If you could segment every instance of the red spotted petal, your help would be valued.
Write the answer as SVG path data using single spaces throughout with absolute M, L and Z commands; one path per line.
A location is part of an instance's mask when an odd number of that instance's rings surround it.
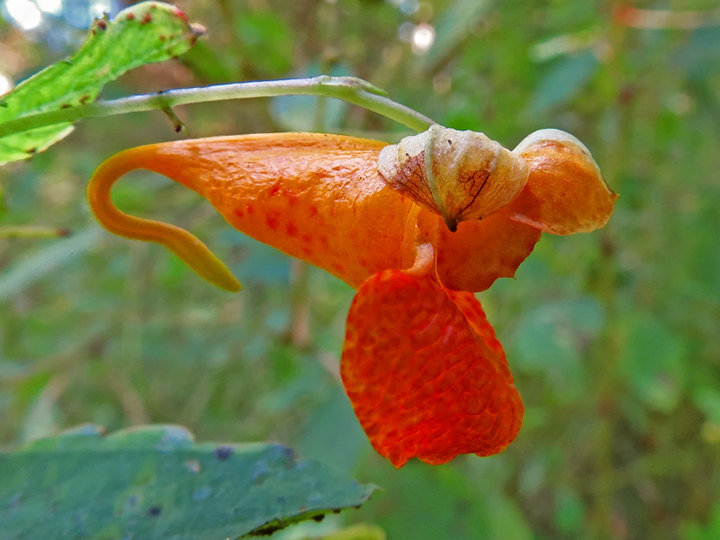
M 473 453 L 482 456 L 493 455 L 505 449 L 517 435 L 523 419 L 523 406 L 494 334 L 474 303 L 460 293 L 457 305 L 431 276 L 415 277 L 399 270 L 387 270 L 373 275 L 361 285 L 350 309 L 341 367 L 343 381 L 358 418 L 375 449 L 399 468 L 414 456 L 429 464 L 445 463 L 460 454 Z M 462 311 L 470 313 L 470 323 Z

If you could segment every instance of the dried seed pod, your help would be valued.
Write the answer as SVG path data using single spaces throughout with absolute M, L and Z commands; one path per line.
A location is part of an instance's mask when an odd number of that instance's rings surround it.
M 450 231 L 455 231 L 459 222 L 474 219 L 480 219 L 494 213 L 514 199 L 524 187 L 528 177 L 528 166 L 524 159 L 506 149 L 483 134 L 470 131 L 459 131 L 433 124 L 428 131 L 404 139 L 397 144 L 385 147 L 378 157 L 378 171 L 388 184 L 418 204 L 442 216 Z

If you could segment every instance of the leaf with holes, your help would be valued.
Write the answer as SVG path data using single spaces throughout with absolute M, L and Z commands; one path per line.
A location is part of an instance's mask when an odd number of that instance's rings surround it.
M 33 442 L 13 453 L 0 453 L 0 528 L 3 540 L 100 538 L 110 540 L 129 538 L 191 540 L 214 540 L 267 534 L 296 522 L 308 519 L 320 520 L 327 513 L 362 505 L 375 489 L 339 475 L 316 462 L 297 459 L 291 449 L 279 444 L 244 444 L 222 445 L 194 442 L 192 435 L 182 427 L 155 425 L 124 430 L 105 437 L 97 426 L 83 426 L 54 437 Z

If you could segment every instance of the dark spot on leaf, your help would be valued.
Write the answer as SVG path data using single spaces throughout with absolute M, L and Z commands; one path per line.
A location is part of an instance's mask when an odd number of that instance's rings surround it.
M 223 461 L 228 459 L 233 453 L 232 447 L 226 447 L 220 446 L 215 449 L 214 453 L 217 459 Z
M 162 511 L 162 507 L 160 506 L 153 506 L 149 508 L 147 512 L 148 516 L 152 517 L 156 517 L 160 515 Z
M 79 101 L 80 101 L 81 104 L 85 104 L 90 98 L 91 96 L 86 94 L 81 97 Z
M 68 103 L 65 103 L 60 106 L 60 109 L 64 109 L 72 107 L 72 105 Z
M 332 511 L 333 514 L 338 514 L 340 513 L 340 509 L 335 509 L 333 510 Z
M 96 24 L 98 29 L 102 30 L 106 30 L 107 28 L 107 22 L 104 20 L 98 20 Z
M 317 522 L 322 522 L 325 516 L 324 514 L 320 514 L 320 515 L 313 516 L 312 519 Z
M 35 154 L 37 152 L 37 148 L 35 147 L 34 147 L 27 149 L 27 151 L 26 152 L 30 154 Z
M 167 38 L 166 37 L 165 35 L 160 35 L 159 38 L 161 42 L 165 42 Z
M 287 447 L 282 447 L 280 454 L 281 459 L 283 460 L 283 464 L 284 468 L 288 469 L 292 468 L 295 464 L 296 454 L 291 448 Z
M 0 100 L 0 107 L 6 108 L 8 107 L 8 103 L 4 100 Z
M 284 525 L 273 523 L 260 527 L 253 532 L 248 536 L 269 536 L 283 528 Z
M 142 24 L 146 24 L 152 22 L 153 19 L 151 14 L 149 13 L 151 12 L 146 12 L 142 20 Z
M 129 13 L 127 17 L 128 22 L 129 21 L 133 21 L 135 18 L 135 17 L 134 13 Z

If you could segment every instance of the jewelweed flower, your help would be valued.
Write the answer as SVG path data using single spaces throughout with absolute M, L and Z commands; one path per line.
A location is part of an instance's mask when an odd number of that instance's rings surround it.
M 147 169 L 164 175 L 202 194 L 238 231 L 324 269 L 357 289 L 348 317 L 341 363 L 342 380 L 356 414 L 375 449 L 399 468 L 414 456 L 430 464 L 445 463 L 460 454 L 492 455 L 504 450 L 515 438 L 522 423 L 524 409 L 501 345 L 473 293 L 485 290 L 499 277 L 512 277 L 544 232 L 563 235 L 591 231 L 606 225 L 616 196 L 608 189 L 589 151 L 573 136 L 553 129 L 534 132 L 511 152 L 482 134 L 432 126 L 428 131 L 394 144 L 336 135 L 297 133 L 231 136 L 155 144 L 123 151 L 104 162 L 91 179 L 88 192 L 91 209 L 104 228 L 122 236 L 161 243 L 173 251 L 201 276 L 225 290 L 238 291 L 241 286 L 226 267 L 194 236 L 178 227 L 121 213 L 111 202 L 110 191 L 115 181 L 130 170 Z

